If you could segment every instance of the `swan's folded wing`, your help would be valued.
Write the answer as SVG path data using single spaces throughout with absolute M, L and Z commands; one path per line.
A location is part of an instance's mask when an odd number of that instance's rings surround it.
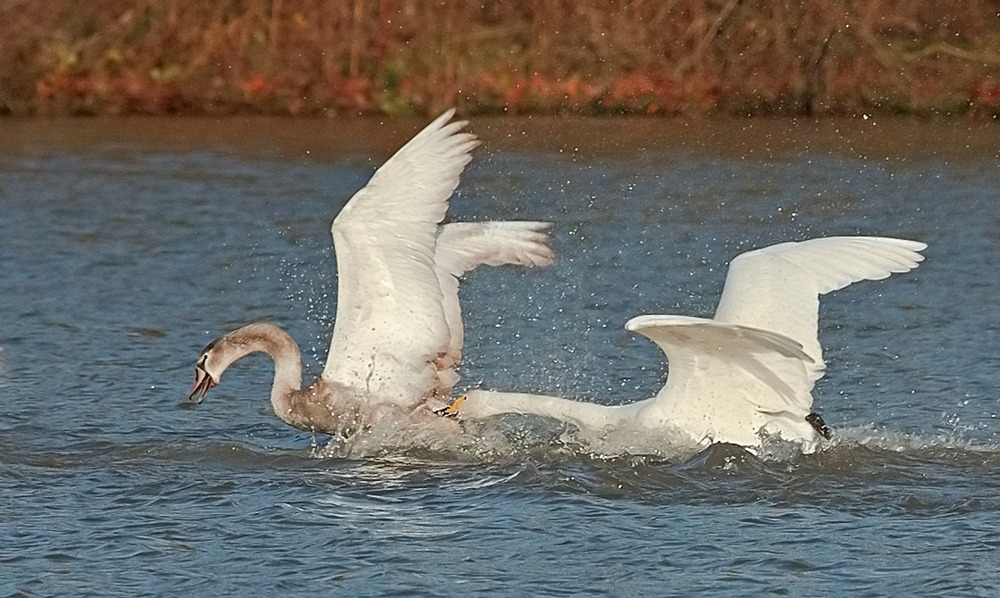
M 811 382 L 806 371 L 812 360 L 795 340 L 778 333 L 698 318 L 663 315 L 646 315 L 634 318 L 625 325 L 628 330 L 638 332 L 655 342 L 667 357 L 669 371 L 666 383 L 649 407 L 645 419 L 654 419 L 657 414 L 699 436 L 703 433 L 710 434 L 719 440 L 741 444 L 753 443 L 757 430 L 766 422 L 782 416 L 793 424 L 804 425 L 811 408 Z
M 784 243 L 748 252 L 737 256 L 730 265 L 722 295 L 714 320 L 778 332 L 799 342 L 814 362 L 810 374 L 813 382 L 822 376 L 824 367 L 821 348 L 818 339 L 818 317 L 819 295 L 840 289 L 860 280 L 876 280 L 915 268 L 923 258 L 918 252 L 926 248 L 926 244 L 900 239 L 861 236 L 819 238 L 801 242 Z
M 376 171 L 368 185 L 354 195 L 331 226 L 338 266 L 338 290 L 335 328 L 323 377 L 358 388 L 391 402 L 414 403 L 434 387 L 436 375 L 432 361 L 448 347 L 448 331 L 441 307 L 441 292 L 434 263 L 437 229 L 446 212 L 449 200 L 477 142 L 473 135 L 461 132 L 464 122 L 447 123 L 454 111 L 448 111 L 419 132 Z
M 458 277 L 480 265 L 516 265 L 528 267 L 538 267 L 550 265 L 554 258 L 549 231 L 552 223 L 525 221 L 497 221 L 499 222 L 451 223 L 439 227 L 435 257 L 439 282 L 442 293 L 442 305 L 450 336 L 447 353 L 438 361 L 439 391 L 446 394 L 459 379 L 454 369 L 461 358 L 461 352 L 464 342 L 464 334 L 458 290 Z

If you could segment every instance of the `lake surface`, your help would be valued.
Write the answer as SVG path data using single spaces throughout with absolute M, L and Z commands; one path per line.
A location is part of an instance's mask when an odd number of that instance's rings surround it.
M 537 391 L 619 404 L 653 395 L 665 376 L 663 357 L 651 342 L 622 330 L 628 318 L 643 313 L 712 314 L 730 259 L 749 248 L 825 235 L 872 234 L 918 239 L 930 244 L 920 269 L 879 282 L 863 282 L 823 298 L 819 330 L 830 369 L 815 391 L 815 406 L 838 432 L 837 442 L 814 455 L 752 456 L 733 446 L 715 446 L 695 456 L 606 454 L 576 441 L 571 431 L 522 417 L 493 422 L 474 448 L 430 449 L 403 443 L 353 459 L 322 457 L 322 441 L 281 424 L 266 401 L 273 371 L 266 357 L 248 357 L 196 409 L 186 402 L 196 358 L 207 341 L 242 324 L 265 318 L 286 328 L 304 348 L 307 375 L 322 369 L 337 294 L 329 222 L 378 165 L 422 122 L 245 120 L 0 121 L 0 595 L 220 595 L 324 592 L 345 595 L 933 595 L 994 596 L 1000 593 L 1000 355 L 1000 130 L 994 125 L 861 119 L 823 122 L 528 119 L 474 119 L 470 129 L 485 138 L 451 206 L 454 220 L 537 219 L 553 221 L 557 263 L 538 271 L 482 268 L 463 284 L 467 343 L 460 387 Z

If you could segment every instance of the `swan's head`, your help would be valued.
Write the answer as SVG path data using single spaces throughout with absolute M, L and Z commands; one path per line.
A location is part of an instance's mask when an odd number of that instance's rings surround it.
M 279 373 L 286 378 L 285 384 L 297 389 L 301 379 L 301 357 L 295 341 L 275 325 L 265 322 L 258 322 L 245 326 L 218 338 L 203 349 L 196 365 L 195 380 L 188 399 L 202 402 L 210 389 L 217 385 L 223 373 L 236 361 L 253 352 L 263 351 L 276 360 L 276 378 Z
M 188 398 L 189 402 L 197 399 L 198 404 L 202 402 L 210 389 L 217 385 L 223 371 L 228 364 L 222 365 L 217 362 L 215 348 L 218 341 L 214 341 L 205 348 L 201 354 L 196 365 L 195 379 L 194 384 Z

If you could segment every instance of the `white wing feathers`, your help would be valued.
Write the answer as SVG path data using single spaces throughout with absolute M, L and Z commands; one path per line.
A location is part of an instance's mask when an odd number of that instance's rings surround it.
M 813 361 L 810 372 L 813 383 L 822 376 L 824 365 L 818 337 L 818 317 L 819 295 L 840 289 L 860 280 L 876 280 L 915 268 L 924 259 L 918 252 L 926 248 L 926 244 L 906 240 L 876 237 L 830 237 L 780 244 L 745 253 L 732 260 L 714 320 L 778 332 L 798 341 Z
M 772 414 L 786 412 L 802 418 L 809 414 L 811 384 L 805 375 L 806 365 L 812 361 L 798 342 L 779 333 L 698 318 L 663 315 L 646 315 L 631 319 L 626 325 L 627 330 L 638 332 L 655 342 L 668 358 L 669 372 L 666 384 L 657 395 L 674 404 L 663 406 L 673 411 L 685 408 L 680 403 L 690 402 L 692 409 L 702 413 L 710 413 L 717 408 L 727 415 L 740 408 L 734 402 L 744 398 L 755 411 Z
M 458 295 L 459 276 L 481 265 L 495 266 L 508 264 L 529 267 L 542 267 L 552 263 L 554 256 L 548 231 L 552 223 L 523 221 L 498 221 L 500 222 L 455 223 L 446 224 L 439 228 L 435 258 L 439 282 L 442 292 L 442 305 L 451 340 L 446 353 L 437 360 L 439 380 L 437 394 L 447 394 L 458 380 L 454 368 L 461 359 L 461 351 L 464 344 L 464 333 L 460 303 Z
M 333 231 L 366 223 L 405 223 L 408 234 L 412 224 L 440 223 L 447 210 L 448 200 L 456 188 L 464 168 L 471 160 L 471 152 L 479 143 L 473 134 L 460 132 L 467 122 L 458 121 L 446 124 L 455 113 L 452 108 L 430 123 L 402 147 L 374 173 L 368 185 L 358 191 L 341 211 L 333 223 Z M 432 246 L 437 227 L 430 227 L 425 232 L 432 238 L 427 244 Z
M 436 261 L 443 270 L 454 276 L 459 276 L 483 264 L 493 266 L 508 264 L 530 267 L 546 266 L 552 263 L 554 257 L 548 232 L 552 223 L 524 221 L 499 221 L 501 222 L 451 223 L 441 227 L 437 241 Z
M 813 446 L 818 434 L 806 419 L 812 408 L 811 389 L 824 368 L 817 336 L 818 296 L 864 279 L 879 279 L 915 268 L 922 259 L 923 243 L 896 239 L 865 237 L 840 237 L 787 243 L 745 253 L 732 261 L 715 320 L 667 315 L 645 315 L 630 319 L 625 328 L 645 335 L 659 346 L 668 359 L 669 373 L 665 384 L 654 398 L 616 407 L 608 407 L 545 396 L 479 391 L 469 392 L 458 413 L 474 418 L 507 413 L 532 413 L 599 429 L 609 426 L 643 425 L 654 430 L 671 429 L 687 434 L 696 442 L 728 442 L 748 447 L 761 446 L 761 431 Z
M 746 446 L 756 442 L 755 433 L 762 428 L 789 438 L 809 438 L 813 434 L 805 420 L 812 407 L 811 389 L 824 370 L 817 329 L 819 295 L 864 279 L 880 279 L 915 268 L 923 258 L 918 252 L 926 247 L 923 243 L 889 238 L 859 237 L 833 237 L 776 245 L 742 254 L 732 261 L 714 321 L 676 316 L 641 316 L 628 321 L 626 329 L 639 332 L 654 341 L 667 356 L 670 371 L 665 385 L 646 409 L 645 417 L 658 418 L 700 436 L 720 438 Z
M 473 135 L 460 132 L 465 122 L 446 123 L 454 113 L 450 110 L 424 128 L 376 171 L 368 185 L 355 194 L 333 222 L 332 231 L 338 269 L 338 294 L 335 329 L 323 378 L 358 388 L 390 402 L 407 403 L 417 402 L 436 381 L 433 359 L 448 346 L 449 332 L 441 311 L 441 290 L 434 262 L 438 226 L 445 214 L 449 200 L 477 142 Z

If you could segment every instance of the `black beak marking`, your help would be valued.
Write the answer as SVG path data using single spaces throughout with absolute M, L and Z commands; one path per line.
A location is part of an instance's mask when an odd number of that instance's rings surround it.
M 206 358 L 203 357 L 196 367 L 196 371 L 194 384 L 188 398 L 189 401 L 196 401 L 199 405 L 203 402 L 209 390 L 214 387 L 217 383 L 212 377 L 204 368 Z

